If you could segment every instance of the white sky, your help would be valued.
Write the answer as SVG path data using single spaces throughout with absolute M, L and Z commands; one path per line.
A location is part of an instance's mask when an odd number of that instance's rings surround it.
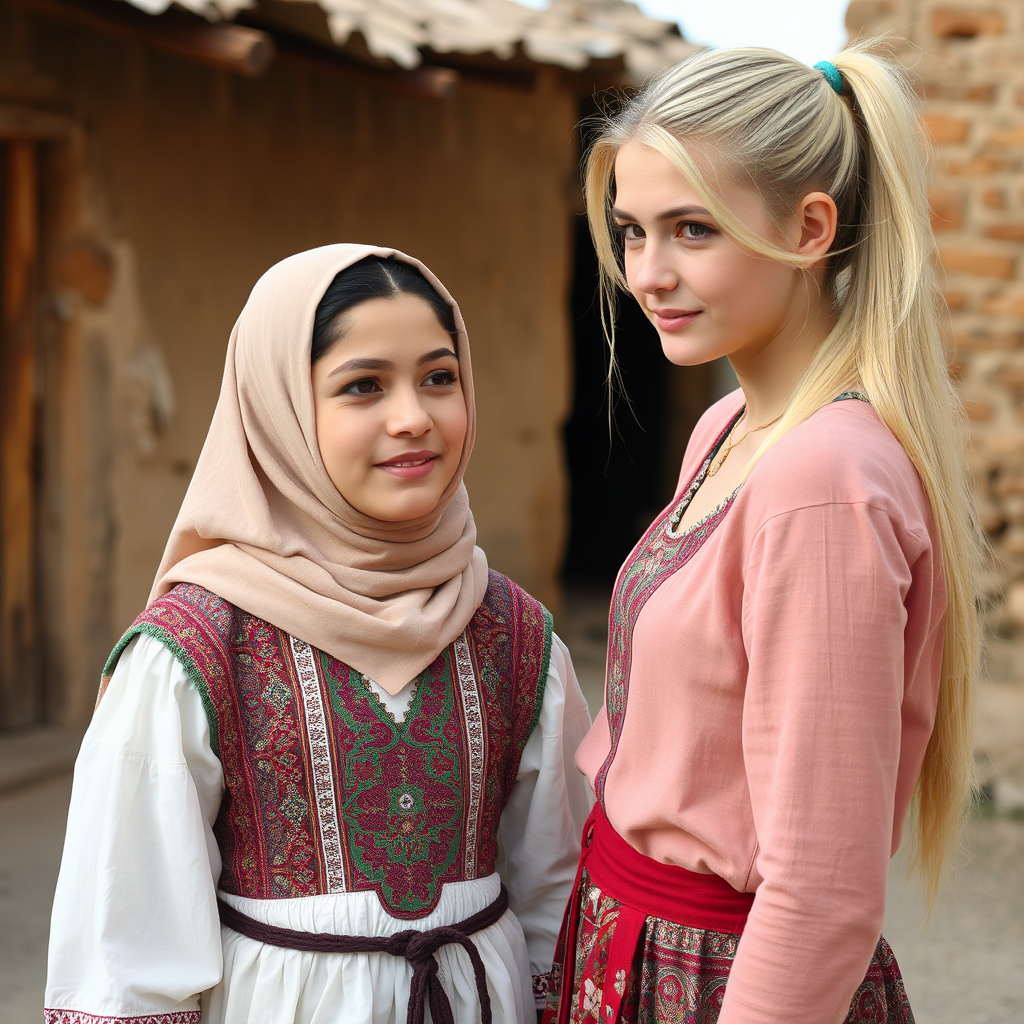
M 834 56 L 846 40 L 843 22 L 848 0 L 638 0 L 639 7 L 652 17 L 678 21 L 687 40 L 719 47 L 756 45 L 777 49 L 809 64 Z M 518 0 L 528 6 L 542 8 L 548 6 L 548 0 Z

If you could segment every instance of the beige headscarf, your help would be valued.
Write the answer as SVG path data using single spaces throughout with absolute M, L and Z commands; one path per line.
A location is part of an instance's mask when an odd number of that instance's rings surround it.
M 462 479 L 475 436 L 475 411 L 468 339 L 459 307 L 436 277 L 418 261 L 393 249 L 339 243 L 297 254 L 275 265 L 257 282 L 230 336 L 221 391 L 205 444 L 161 561 L 150 602 L 179 582 L 193 582 L 339 659 L 395 694 L 422 670 L 468 625 L 488 586 L 485 554 L 475 544 L 476 530 Z M 350 506 L 332 484 L 319 454 L 311 382 L 310 352 L 314 313 L 336 273 L 370 255 L 398 258 L 416 266 L 454 310 L 460 375 L 469 425 L 458 469 L 434 511 L 419 519 L 394 523 L 372 519 Z

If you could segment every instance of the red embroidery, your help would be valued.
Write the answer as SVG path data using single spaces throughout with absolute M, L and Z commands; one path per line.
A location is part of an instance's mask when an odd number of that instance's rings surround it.
M 495 870 L 498 823 L 516 777 L 522 751 L 539 715 L 550 652 L 550 616 L 540 605 L 502 575 L 492 572 L 485 599 L 462 639 L 442 653 L 423 674 L 405 722 L 397 724 L 370 695 L 360 675 L 322 652 L 293 643 L 288 635 L 192 584 L 181 584 L 149 607 L 122 639 L 107 665 L 110 671 L 130 638 L 141 631 L 156 637 L 178 657 L 203 697 L 215 747 L 224 769 L 226 793 L 214 830 L 225 863 L 219 885 L 225 892 L 261 900 L 357 890 L 375 890 L 389 914 L 406 918 L 422 917 L 436 907 L 443 883 L 486 876 Z
M 45 1024 L 201 1024 L 201 1010 L 185 1011 L 139 1016 L 99 1016 L 75 1010 L 67 1009 L 45 1008 L 44 1013 Z
M 533 975 L 532 980 L 533 993 L 537 1007 L 542 1008 L 546 1007 L 548 995 L 553 989 L 553 976 L 551 971 L 545 974 Z

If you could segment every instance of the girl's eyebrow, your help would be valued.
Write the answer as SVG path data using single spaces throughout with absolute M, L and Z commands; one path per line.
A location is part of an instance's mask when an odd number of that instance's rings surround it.
M 395 369 L 395 365 L 392 361 L 388 360 L 368 358 L 356 358 L 347 361 L 334 369 L 326 376 L 329 378 L 343 372 L 358 370 L 391 370 Z
M 435 350 L 422 356 L 418 359 L 417 364 L 419 366 L 424 364 L 446 356 L 457 359 L 458 358 L 455 352 L 448 348 L 443 347 Z
M 655 219 L 659 221 L 671 220 L 682 216 L 705 215 L 710 215 L 710 211 L 700 206 L 690 205 L 670 209 L 657 215 Z M 638 218 L 618 208 L 613 208 L 612 217 L 616 219 L 637 222 Z
M 340 373 L 346 372 L 367 370 L 372 371 L 389 371 L 395 369 L 395 363 L 389 360 L 369 358 L 354 358 L 343 363 L 326 375 L 328 379 Z M 457 360 L 457 354 L 449 348 L 441 347 L 421 356 L 417 361 L 417 366 L 448 356 Z

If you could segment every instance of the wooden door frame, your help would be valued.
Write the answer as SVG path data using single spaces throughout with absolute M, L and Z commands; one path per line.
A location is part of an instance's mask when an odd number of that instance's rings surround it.
M 40 371 L 41 351 L 39 337 L 42 273 L 43 215 L 41 205 L 44 147 L 68 139 L 72 122 L 57 115 L 0 104 L 0 142 L 4 163 L 3 189 L 2 286 L 0 290 L 0 729 L 24 728 L 42 722 L 46 716 L 43 673 L 39 547 L 39 521 Z

